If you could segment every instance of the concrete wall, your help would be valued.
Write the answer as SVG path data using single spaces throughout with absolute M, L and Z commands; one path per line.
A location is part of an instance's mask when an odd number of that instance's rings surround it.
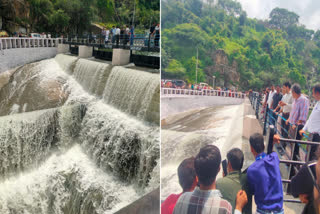
M 125 214 L 129 213 L 142 214 L 159 214 L 160 210 L 160 188 L 158 188 L 144 196 L 131 204 L 115 213 L 116 214 Z
M 37 48 L 20 48 L 10 49 L 0 50 L 0 73 L 16 67 L 19 66 L 29 63 L 45 59 L 51 58 L 56 56 L 57 52 L 57 48 L 55 47 L 41 47 Z
M 227 97 L 203 96 L 173 96 L 169 97 L 161 97 L 161 119 L 163 119 L 167 117 L 168 116 L 186 111 L 193 109 L 200 108 L 217 106 L 230 105 L 236 105 L 240 104 L 244 102 L 244 99 L 232 98 Z

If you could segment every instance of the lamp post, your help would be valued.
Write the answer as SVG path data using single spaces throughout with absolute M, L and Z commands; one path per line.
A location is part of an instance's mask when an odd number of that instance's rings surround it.
M 213 76 L 212 77 L 213 81 L 212 86 L 214 91 L 215 83 L 215 78 L 217 77 Z

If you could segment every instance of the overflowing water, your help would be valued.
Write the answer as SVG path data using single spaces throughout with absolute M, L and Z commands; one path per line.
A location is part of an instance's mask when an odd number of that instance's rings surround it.
M 54 59 L 45 60 L 24 66 L 16 70 L 0 91 L 0 130 L 0 208 L 0 213 L 80 213 L 87 214 L 112 213 L 129 204 L 145 194 L 159 186 L 159 128 L 157 118 L 159 118 L 159 108 L 154 107 L 159 101 L 159 75 L 121 67 L 113 67 L 109 64 L 63 55 L 59 55 Z M 125 99 L 120 100 L 114 95 L 117 91 L 110 92 L 111 100 L 107 94 L 112 89 L 107 85 L 112 85 L 119 90 L 128 90 L 119 86 L 130 83 L 131 93 L 137 100 Z M 131 71 L 135 76 L 126 74 Z
M 202 108 L 195 109 L 165 118 L 166 123 L 162 125 L 161 138 L 161 199 L 165 199 L 169 194 L 176 193 L 174 194 L 181 193 L 182 190 L 178 182 L 177 169 L 180 163 L 185 159 L 191 157 L 195 157 L 199 151 L 201 147 L 210 144 L 216 145 L 220 150 L 222 158 L 225 158 L 226 154 L 231 148 L 236 147 L 242 149 L 242 134 L 243 112 L 243 105 L 233 105 L 231 106 L 225 106 Z

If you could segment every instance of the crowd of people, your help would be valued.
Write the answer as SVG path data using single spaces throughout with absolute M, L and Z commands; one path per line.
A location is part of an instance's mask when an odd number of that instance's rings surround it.
M 221 155 L 219 149 L 213 145 L 207 145 L 200 149 L 199 153 L 194 157 L 188 158 L 182 161 L 177 170 L 179 181 L 183 191 L 179 194 L 170 194 L 161 205 L 161 214 L 231 214 L 252 213 L 252 201 L 253 195 L 257 209 L 257 213 L 265 214 L 274 213 L 272 214 L 284 213 L 283 208 L 283 193 L 281 177 L 279 166 L 279 159 L 277 153 L 273 152 L 269 154 L 265 154 L 264 138 L 262 134 L 256 133 L 249 138 L 251 152 L 255 160 L 247 169 L 243 170 L 244 156 L 243 151 L 237 148 L 234 148 L 228 151 L 226 160 L 221 162 Z M 226 162 L 222 178 L 216 179 L 219 172 L 223 166 L 222 162 Z
M 315 85 L 312 89 L 313 98 L 317 101 L 309 117 L 310 99 L 306 95 L 302 94 L 301 88 L 299 84 L 294 84 L 291 86 L 290 82 L 286 82 L 281 86 L 272 86 L 265 89 L 262 103 L 264 112 L 268 106 L 269 112 L 268 116 L 269 124 L 273 125 L 277 128 L 277 132 L 281 137 L 301 140 L 304 136 L 314 142 L 320 142 L 320 103 L 319 105 L 320 97 L 320 84 Z M 316 158 L 315 154 L 317 147 L 316 145 L 312 145 L 309 157 L 309 161 Z M 282 144 L 282 148 L 286 148 L 286 144 Z M 309 132 L 309 136 L 305 135 Z M 295 149 L 296 153 L 299 149 Z
M 250 146 L 250 150 L 255 160 L 247 169 L 243 169 L 244 157 L 243 151 L 237 148 L 230 149 L 227 154 L 226 161 L 221 161 L 221 154 L 218 148 L 213 145 L 204 146 L 195 157 L 191 157 L 182 161 L 178 168 L 177 172 L 182 191 L 180 194 L 172 194 L 167 197 L 161 205 L 161 214 L 229 214 L 252 213 L 253 195 L 256 206 L 256 213 L 261 214 L 280 214 L 284 213 L 283 204 L 283 187 L 279 164 L 281 164 L 277 153 L 272 151 L 265 152 L 264 138 L 262 134 L 256 133 L 251 135 L 249 140 Z M 309 100 L 301 91 L 301 87 L 297 84 L 292 85 L 286 81 L 282 86 L 282 91 L 280 86 L 266 88 L 262 103 L 266 109 L 267 105 L 270 109 L 270 123 L 287 127 L 288 131 L 298 129 L 298 134 L 294 139 L 301 139 L 303 134 L 308 132 L 311 140 L 315 142 L 319 142 L 320 126 L 320 84 L 315 85 L 312 89 L 314 98 L 317 102 L 309 116 Z M 299 197 L 300 201 L 306 204 L 302 213 L 309 214 L 320 213 L 320 147 L 314 144 L 311 148 L 310 161 L 303 165 L 297 173 L 292 177 L 288 192 L 295 197 Z M 290 133 L 283 130 L 274 136 L 274 143 L 280 143 L 280 138 L 286 138 L 290 137 Z M 224 169 L 222 178 L 216 179 L 222 167 Z M 284 121 L 279 123 L 278 118 Z
M 104 27 L 103 28 L 101 32 L 101 43 L 109 44 L 110 43 L 114 44 L 119 45 L 119 44 L 126 45 L 130 42 L 130 45 L 133 45 L 135 37 L 134 29 L 134 25 L 129 28 L 128 24 L 120 28 L 119 26 L 114 26 L 110 29 L 108 29 Z M 155 23 L 150 27 L 149 36 L 148 40 L 154 39 L 154 45 L 155 47 L 159 47 L 160 35 L 160 25 Z

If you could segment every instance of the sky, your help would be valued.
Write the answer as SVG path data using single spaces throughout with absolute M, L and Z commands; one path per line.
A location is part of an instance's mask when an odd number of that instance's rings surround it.
M 243 10 L 245 10 L 247 14 L 250 18 L 264 19 L 268 19 L 271 11 L 276 7 L 284 8 L 294 12 L 300 16 L 299 22 L 304 25 L 309 29 L 317 30 L 320 29 L 320 0 L 235 0 L 241 3 Z

